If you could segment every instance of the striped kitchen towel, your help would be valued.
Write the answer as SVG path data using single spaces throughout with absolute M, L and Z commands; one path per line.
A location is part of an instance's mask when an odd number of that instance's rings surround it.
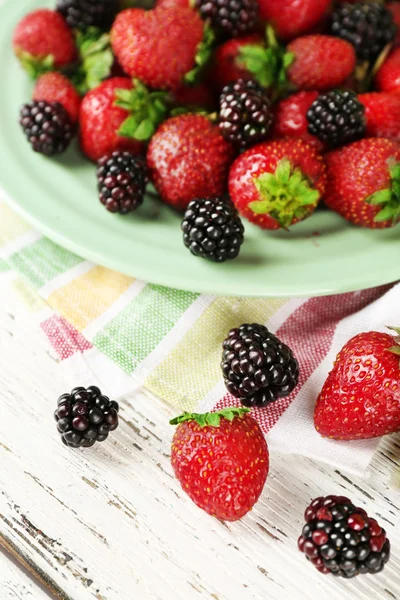
M 337 442 L 321 438 L 313 428 L 313 408 L 316 397 L 331 366 L 336 352 L 351 336 L 363 330 L 384 329 L 385 323 L 398 323 L 398 309 L 400 298 L 400 285 L 390 285 L 354 293 L 318 298 L 267 298 L 257 299 L 216 297 L 171 289 L 146 283 L 93 264 L 66 250 L 34 231 L 3 202 L 0 206 L 0 258 L 26 279 L 51 309 L 40 324 L 62 361 L 73 366 L 74 385 L 96 381 L 114 397 L 143 385 L 178 411 L 208 410 L 238 403 L 225 390 L 220 371 L 221 344 L 229 329 L 244 322 L 262 322 L 290 345 L 299 361 L 301 372 L 300 383 L 292 395 L 254 413 L 273 448 L 277 451 L 308 456 L 354 473 L 360 473 L 365 470 L 377 445 L 378 441 Z

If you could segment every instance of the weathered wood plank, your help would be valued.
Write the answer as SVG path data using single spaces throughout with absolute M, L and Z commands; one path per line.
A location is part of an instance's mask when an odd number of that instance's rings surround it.
M 351 480 L 345 475 L 303 458 L 272 455 L 271 472 L 263 497 L 252 513 L 239 523 L 225 524 L 210 518 L 197 509 L 183 493 L 173 477 L 168 456 L 172 431 L 167 422 L 172 412 L 157 400 L 143 393 L 125 398 L 121 405 L 121 426 L 107 443 L 86 452 L 68 450 L 58 440 L 52 415 L 56 397 L 68 387 L 62 379 L 61 371 L 42 336 L 25 319 L 22 323 L 9 306 L 7 312 L 0 312 L 0 462 L 0 535 L 62 598 L 77 600 L 186 599 L 248 600 L 269 598 L 273 600 L 326 598 L 333 599 L 400 598 L 400 541 L 398 517 L 400 493 L 388 484 L 400 469 L 400 436 L 385 440 L 374 462 L 369 480 Z M 303 510 L 311 497 L 334 492 L 347 494 L 358 504 L 377 516 L 384 523 L 392 542 L 393 557 L 383 574 L 347 582 L 319 575 L 296 550 L 296 540 L 301 528 Z
M 38 585 L 37 580 L 30 578 L 26 571 L 19 567 L 17 563 L 11 560 L 10 555 L 0 550 L 0 587 L 2 600 L 50 600 L 55 596 L 50 596 Z

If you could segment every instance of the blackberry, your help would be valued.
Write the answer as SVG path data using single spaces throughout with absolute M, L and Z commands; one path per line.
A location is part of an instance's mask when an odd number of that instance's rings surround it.
M 365 132 L 366 125 L 365 108 L 358 99 L 356 94 L 349 90 L 333 90 L 318 96 L 311 105 L 307 113 L 308 127 L 308 132 L 317 137 L 323 142 L 332 147 L 347 144 L 362 138 Z
M 236 82 L 229 84 L 223 88 L 220 98 L 219 127 L 221 133 L 225 139 L 240 148 L 245 148 L 266 139 L 270 127 L 272 122 L 272 114 L 270 101 L 262 87 L 254 81 L 245 81 L 239 78 Z
M 366 512 L 360 508 L 356 508 L 348 498 L 339 496 L 317 497 L 305 511 L 306 524 L 298 541 L 299 550 L 305 553 L 307 558 L 321 572 L 325 574 L 329 573 L 346 578 L 351 578 L 359 574 L 367 573 L 374 574 L 382 571 L 390 556 L 390 543 L 386 536 L 385 530 L 379 526 L 375 519 L 369 518 Z
M 74 127 L 68 114 L 64 107 L 58 102 L 49 103 L 45 101 L 31 101 L 21 106 L 20 112 L 20 118 L 19 122 L 24 132 L 34 151 L 48 156 L 64 152 L 68 146 L 74 134 Z
M 337 7 L 333 12 L 331 16 L 330 31 L 332 35 L 339 37 L 351 43 L 354 47 L 358 60 L 374 61 L 378 56 L 387 44 L 391 43 L 394 39 L 397 28 L 393 20 L 393 16 L 389 9 L 379 2 L 362 2 L 355 4 L 344 4 Z
M 184 245 L 195 255 L 216 262 L 223 262 L 238 256 L 243 239 L 244 227 L 236 210 L 230 200 L 225 200 L 221 196 L 209 199 L 203 198 L 192 200 L 187 207 L 181 227 L 183 232 Z
M 253 31 L 258 21 L 258 4 L 257 0 L 196 0 L 196 6 L 202 19 L 210 22 L 211 26 L 220 36 L 232 38 L 244 35 Z
M 97 175 L 99 198 L 101 203 L 111 212 L 125 214 L 136 210 L 142 203 L 145 190 L 148 179 L 147 174 L 147 168 L 143 159 L 125 151 L 115 151 L 111 154 L 103 157 L 97 162 Z
M 289 347 L 283 343 L 263 325 L 255 324 L 244 324 L 237 328 L 231 329 L 223 344 L 223 350 L 221 366 L 226 387 L 231 394 L 239 398 L 243 405 L 249 407 L 257 406 L 264 407 L 278 399 L 289 395 L 297 385 L 299 373 L 298 363 Z
M 109 432 L 114 430 L 119 426 L 118 415 L 119 408 L 118 403 L 103 395 L 98 387 L 92 386 L 87 388 L 77 387 L 72 390 L 70 394 L 66 393 L 60 396 L 57 402 L 58 406 L 54 414 L 58 430 L 65 445 L 74 448 L 93 446 L 96 441 L 101 442 L 107 439 Z
M 91 26 L 97 27 L 105 30 L 110 28 L 118 10 L 118 0 L 58 0 L 56 9 L 65 19 L 71 28 L 85 29 Z

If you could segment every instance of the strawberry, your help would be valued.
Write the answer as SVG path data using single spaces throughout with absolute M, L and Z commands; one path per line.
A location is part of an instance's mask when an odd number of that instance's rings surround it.
M 263 229 L 273 229 L 286 228 L 308 217 L 314 210 L 325 192 L 326 176 L 326 169 L 322 158 L 312 146 L 299 139 L 289 139 L 263 143 L 249 149 L 236 159 L 231 168 L 229 176 L 229 192 L 232 200 L 240 214 Z
M 323 144 L 319 139 L 308 132 L 308 127 L 307 112 L 311 105 L 320 93 L 316 91 L 303 91 L 291 95 L 276 104 L 274 110 L 274 118 L 272 132 L 272 138 L 281 139 L 287 137 L 300 138 L 316 148 L 320 153 L 323 149 Z
M 201 66 L 207 61 L 211 54 L 212 32 L 203 22 L 197 12 L 189 8 L 176 6 L 167 8 L 161 7 L 146 11 L 142 9 L 128 9 L 118 14 L 111 31 L 111 41 L 114 54 L 124 70 L 130 76 L 138 78 L 151 88 L 177 90 L 185 81 L 192 83 L 195 75 Z
M 13 36 L 13 48 L 22 65 L 32 77 L 36 78 L 40 74 L 46 71 L 63 67 L 72 63 L 76 57 L 76 52 L 73 35 L 66 22 L 58 12 L 46 9 L 40 9 L 29 13 L 17 24 Z
M 96 88 L 87 93 L 81 104 L 80 111 L 80 139 L 83 152 L 92 160 L 97 161 L 103 156 L 116 150 L 128 150 L 137 155 L 144 151 L 144 146 L 142 142 L 119 134 L 120 129 L 129 117 L 129 111 L 117 105 L 117 91 L 122 90 L 132 92 L 132 83 L 130 79 L 123 77 L 117 77 L 105 81 Z
M 279 37 L 283 40 L 290 40 L 304 34 L 309 32 L 325 18 L 332 3 L 332 0 L 298 0 L 259 0 L 260 12 L 262 17 L 273 25 Z
M 400 92 L 400 48 L 395 48 L 389 55 L 377 72 L 374 81 L 376 89 L 382 92 Z
M 288 79 L 296 88 L 304 90 L 328 90 L 341 85 L 352 73 L 356 64 L 356 58 L 353 46 L 345 40 L 327 35 L 310 35 L 297 38 L 287 46 L 287 51 L 293 55 L 294 59 L 288 70 Z
M 359 95 L 359 99 L 365 107 L 366 122 L 366 135 L 372 137 L 380 137 L 400 141 L 400 95 L 381 92 L 373 92 Z
M 198 507 L 216 518 L 228 521 L 235 521 L 246 515 L 257 501 L 263 489 L 269 471 L 269 454 L 267 444 L 259 425 L 246 408 L 227 408 L 221 411 L 202 414 L 192 414 L 186 413 L 172 420 L 171 424 L 178 425 L 172 440 L 171 461 L 174 472 L 183 489 Z
M 165 7 L 187 7 L 192 8 L 190 0 L 158 0 L 155 2 L 155 6 L 158 7 L 162 6 Z
M 386 228 L 395 225 L 400 219 L 400 146 L 397 142 L 384 139 L 366 138 L 349 145 L 326 155 L 328 170 L 328 182 L 325 203 L 328 207 L 337 212 L 349 221 L 357 225 L 370 228 Z
M 249 47 L 263 47 L 264 43 L 262 37 L 258 33 L 240 38 L 231 39 L 220 45 L 216 50 L 212 63 L 210 78 L 213 86 L 218 93 L 228 84 L 239 79 L 248 80 L 253 78 L 252 73 L 246 67 L 243 61 L 242 49 Z
M 396 1 L 391 1 L 393 2 L 388 2 L 386 6 L 391 12 L 393 16 L 393 19 L 397 27 L 397 33 L 394 41 L 394 45 L 396 46 L 400 45 L 400 2 Z
M 70 80 L 62 74 L 58 72 L 49 72 L 40 76 L 36 82 L 33 92 L 32 99 L 38 101 L 42 100 L 50 103 L 55 102 L 61 103 L 70 116 L 72 123 L 78 122 L 81 98 Z
M 210 88 L 203 83 L 199 83 L 198 85 L 192 86 L 187 85 L 180 88 L 173 93 L 173 100 L 178 106 L 195 107 L 204 108 L 211 111 L 215 108 L 215 100 Z
M 166 120 L 155 133 L 150 142 L 147 155 L 147 160 L 154 184 L 163 200 L 167 203 L 179 209 L 185 209 L 192 199 L 204 197 L 205 198 L 222 195 L 225 191 L 228 171 L 234 155 L 233 147 L 220 135 L 218 126 L 211 123 L 207 117 L 197 114 L 184 114 Z
M 388 334 L 373 331 L 359 334 L 346 343 L 337 356 L 333 367 L 318 397 L 314 414 L 315 428 L 322 436 L 342 440 L 368 439 L 395 432 L 400 430 L 400 350 L 399 339 Z M 400 329 L 394 329 L 399 335 Z

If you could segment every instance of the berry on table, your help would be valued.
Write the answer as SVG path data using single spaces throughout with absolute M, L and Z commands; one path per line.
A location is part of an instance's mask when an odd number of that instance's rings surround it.
M 58 102 L 49 103 L 44 101 L 31 101 L 22 106 L 20 110 L 20 118 L 19 122 L 23 131 L 34 151 L 49 156 L 64 152 L 69 145 L 74 133 L 75 129 L 67 112 L 63 106 Z
M 391 52 L 376 73 L 374 81 L 375 87 L 378 91 L 385 92 L 400 92 L 400 48 L 397 47 Z
M 102 394 L 98 386 L 90 386 L 86 389 L 80 386 L 73 389 L 70 394 L 64 394 L 59 397 L 54 415 L 57 424 L 57 428 L 65 445 L 74 448 L 93 446 L 96 441 L 101 442 L 106 440 L 110 431 L 117 429 L 119 423 L 118 418 L 119 405 Z
M 366 136 L 373 137 L 384 138 L 400 142 L 400 95 L 396 93 L 374 92 L 359 94 L 359 101 L 365 106 L 366 124 Z
M 260 12 L 262 18 L 272 24 L 281 40 L 289 40 L 308 33 L 313 30 L 323 20 L 331 5 L 331 0 L 301 0 L 301 4 L 298 0 L 259 0 Z
M 210 65 L 210 73 L 209 80 L 215 90 L 219 94 L 225 86 L 239 79 L 245 80 L 254 79 L 253 74 L 249 71 L 244 63 L 242 55 L 242 49 L 250 47 L 253 48 L 263 48 L 264 44 L 263 38 L 258 34 L 253 34 L 247 36 L 228 40 L 217 47 Z
M 283 99 L 274 105 L 273 110 L 273 123 L 271 133 L 272 139 L 282 139 L 286 137 L 300 138 L 316 148 L 320 152 L 324 146 L 320 140 L 308 132 L 308 126 L 307 113 L 312 104 L 319 94 L 316 90 L 313 91 L 303 91 L 295 93 Z
M 99 196 L 100 201 L 109 212 L 124 214 L 134 211 L 142 204 L 147 182 L 147 168 L 144 159 L 128 152 L 120 151 L 115 151 L 110 155 L 106 155 L 99 160 L 97 164 L 97 176 Z
M 245 81 L 240 79 L 223 88 L 220 98 L 219 128 L 224 138 L 239 148 L 245 148 L 266 139 L 272 122 L 271 103 L 265 91 L 257 82 L 249 80 Z
M 218 197 L 208 199 L 204 198 L 192 200 L 187 207 L 181 227 L 183 232 L 184 245 L 195 255 L 216 262 L 221 262 L 238 257 L 243 240 L 244 228 L 237 212 L 230 200 Z
M 333 90 L 320 95 L 314 101 L 307 112 L 308 128 L 309 133 L 317 137 L 323 142 L 332 147 L 347 144 L 355 141 L 363 137 L 366 126 L 365 109 L 363 105 L 357 98 L 356 94 L 349 90 Z
M 75 28 L 84 29 L 91 26 L 97 27 L 101 29 L 109 29 L 113 21 L 118 10 L 118 0 L 57 0 L 56 10 L 63 16 L 70 27 Z
M 210 22 L 212 28 L 220 35 L 224 37 L 235 38 L 253 32 L 257 23 L 258 13 L 258 4 L 257 0 L 196 0 L 195 5 L 202 19 Z
M 66 76 L 59 72 L 54 71 L 41 75 L 37 80 L 33 92 L 32 99 L 39 101 L 43 100 L 50 103 L 59 102 L 65 109 L 68 113 L 72 123 L 77 123 L 79 116 L 79 111 L 81 100 L 80 96 L 71 82 Z
M 349 579 L 361 574 L 377 574 L 383 570 L 390 557 L 390 543 L 386 536 L 385 530 L 373 519 L 368 517 L 367 513 L 362 509 L 355 507 L 349 499 L 344 496 L 329 496 L 316 498 L 305 511 L 305 517 L 306 523 L 298 540 L 298 548 L 319 571 L 325 574 L 331 574 Z
M 397 28 L 393 20 L 393 16 L 389 9 L 384 6 L 381 2 L 362 2 L 354 4 L 345 4 L 337 7 L 333 12 L 331 16 L 331 23 L 330 28 L 331 34 L 349 42 L 354 46 L 356 52 L 357 58 L 361 60 L 374 61 L 383 49 L 394 40 Z
M 269 455 L 267 443 L 259 425 L 246 408 L 227 408 L 220 411 L 201 414 L 185 413 L 169 422 L 177 427 L 172 441 L 171 461 L 174 472 L 183 489 L 196 505 L 212 516 L 227 521 L 236 521 L 249 512 L 257 501 L 263 489 L 269 471 Z
M 264 407 L 280 398 L 288 396 L 294 389 L 298 383 L 299 373 L 298 363 L 291 349 L 281 341 L 264 326 L 259 324 L 244 324 L 237 328 L 231 329 L 223 344 L 223 350 L 221 366 L 226 387 L 231 394 L 239 399 L 244 406 L 253 407 L 253 406 Z

